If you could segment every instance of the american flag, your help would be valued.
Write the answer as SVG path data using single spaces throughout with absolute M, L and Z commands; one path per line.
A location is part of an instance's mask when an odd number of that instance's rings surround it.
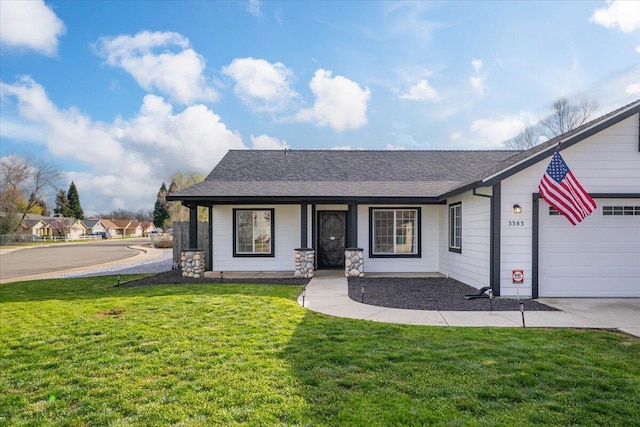
M 539 191 L 543 199 L 568 219 L 574 225 L 580 222 L 596 208 L 596 203 L 584 189 L 572 173 L 567 165 L 564 161 L 559 152 L 555 152 L 543 176 L 539 185 Z

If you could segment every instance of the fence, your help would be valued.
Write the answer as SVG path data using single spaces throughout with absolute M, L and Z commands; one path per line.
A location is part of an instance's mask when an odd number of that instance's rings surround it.
M 189 244 L 189 222 L 184 221 L 182 222 L 173 222 L 173 269 L 177 269 L 180 268 L 180 259 L 181 251 L 187 249 L 192 249 Z M 210 270 L 209 261 L 209 223 L 199 221 L 197 227 L 197 249 L 204 249 L 205 253 L 205 266 L 206 270 Z
M 16 234 L 12 235 L 0 235 L 0 246 L 17 245 L 21 244 L 42 242 L 61 241 L 69 241 L 88 240 L 101 239 L 101 235 L 83 235 L 71 238 L 66 236 L 39 236 L 31 234 Z

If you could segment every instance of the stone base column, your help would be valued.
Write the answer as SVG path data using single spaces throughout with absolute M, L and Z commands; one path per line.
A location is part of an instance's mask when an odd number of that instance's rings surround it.
M 346 248 L 345 253 L 345 277 L 364 277 L 364 256 L 362 248 Z
M 183 277 L 199 278 L 204 277 L 205 267 L 204 250 L 194 249 L 189 249 L 181 251 L 181 261 L 180 263 Z
M 295 251 L 295 267 L 294 276 L 297 278 L 312 278 L 314 274 L 315 250 L 311 248 L 296 248 Z

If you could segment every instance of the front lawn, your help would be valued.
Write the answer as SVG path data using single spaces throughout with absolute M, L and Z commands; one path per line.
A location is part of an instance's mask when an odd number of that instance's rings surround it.
M 294 302 L 302 287 L 261 285 L 178 285 L 113 289 L 114 277 L 46 280 L 0 285 L 0 426 L 39 425 L 275 425 L 549 425 L 632 425 L 640 420 L 640 340 L 607 331 L 480 328 L 448 328 L 395 325 L 335 318 L 306 311 Z

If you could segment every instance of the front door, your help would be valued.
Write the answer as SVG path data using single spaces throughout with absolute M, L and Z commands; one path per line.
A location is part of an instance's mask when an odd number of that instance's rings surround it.
M 344 268 L 345 240 L 346 236 L 346 211 L 318 211 L 318 268 Z

